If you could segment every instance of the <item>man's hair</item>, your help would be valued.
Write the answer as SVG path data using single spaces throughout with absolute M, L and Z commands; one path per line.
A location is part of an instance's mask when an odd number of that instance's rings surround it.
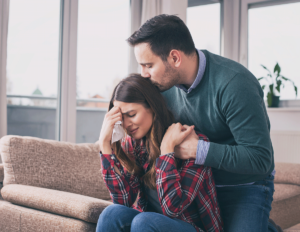
M 166 61 L 172 49 L 179 50 L 183 52 L 187 55 L 192 55 L 195 51 L 195 46 L 191 35 L 187 27 L 181 19 L 174 15 L 170 15 L 162 14 L 152 18 L 148 20 L 136 31 L 127 39 L 128 43 L 132 46 L 142 43 L 148 43 L 153 53 L 160 57 L 164 61 Z

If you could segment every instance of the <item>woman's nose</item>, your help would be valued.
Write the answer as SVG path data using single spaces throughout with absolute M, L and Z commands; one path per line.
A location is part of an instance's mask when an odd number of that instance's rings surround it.
M 126 129 L 132 125 L 130 124 L 132 124 L 130 119 L 129 118 L 125 116 L 123 120 L 123 127 Z

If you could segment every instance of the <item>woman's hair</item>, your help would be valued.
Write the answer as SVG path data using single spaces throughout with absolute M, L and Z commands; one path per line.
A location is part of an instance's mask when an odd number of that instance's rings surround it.
M 115 100 L 128 103 L 138 103 L 143 105 L 147 109 L 151 109 L 153 113 L 153 123 L 146 135 L 146 148 L 149 155 L 149 160 L 150 170 L 142 177 L 145 184 L 150 188 L 154 189 L 156 186 L 155 161 L 160 155 L 160 147 L 163 136 L 170 125 L 174 122 L 174 118 L 171 112 L 167 108 L 165 101 L 158 88 L 151 83 L 150 79 L 144 78 L 139 74 L 131 74 L 130 76 L 120 81 L 120 83 L 115 87 L 110 101 L 109 110 L 114 107 L 113 103 Z M 137 166 L 133 160 L 129 159 L 129 155 L 122 149 L 120 140 L 112 145 L 115 154 L 125 168 L 131 173 L 138 175 L 142 175 L 142 168 Z

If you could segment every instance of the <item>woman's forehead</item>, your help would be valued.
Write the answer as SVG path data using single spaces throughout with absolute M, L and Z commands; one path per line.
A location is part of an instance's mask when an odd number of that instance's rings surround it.
M 143 105 L 139 103 L 131 103 L 123 102 L 115 100 L 113 103 L 115 107 L 116 106 L 120 108 L 122 113 L 126 113 L 133 110 L 137 110 L 142 109 L 140 108 L 144 106 Z

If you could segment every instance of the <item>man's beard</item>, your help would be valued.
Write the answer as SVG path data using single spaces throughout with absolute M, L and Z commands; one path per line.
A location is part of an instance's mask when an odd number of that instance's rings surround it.
M 165 71 L 161 79 L 163 80 L 161 81 L 166 81 L 161 83 L 163 84 L 160 84 L 157 82 L 152 81 L 153 84 L 159 88 L 160 92 L 163 92 L 173 87 L 174 86 L 179 83 L 180 77 L 179 73 L 174 69 L 167 63 L 165 63 L 165 67 L 166 67 Z

